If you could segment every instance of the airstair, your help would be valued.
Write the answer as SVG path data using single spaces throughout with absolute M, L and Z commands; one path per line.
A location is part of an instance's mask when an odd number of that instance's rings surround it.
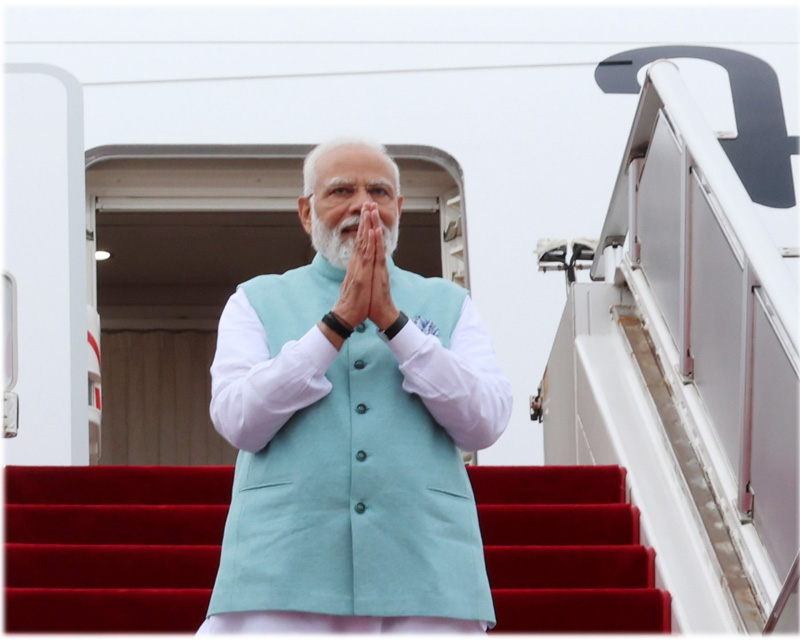
M 642 540 L 656 550 L 656 584 L 672 593 L 673 631 L 687 633 L 798 631 L 797 593 L 798 513 L 798 295 L 797 209 L 768 208 L 754 203 L 717 138 L 709 128 L 673 62 L 659 61 L 650 66 L 591 269 L 591 282 L 571 282 L 567 303 L 535 406 L 544 424 L 546 464 L 618 464 L 627 468 L 631 500 L 641 511 Z

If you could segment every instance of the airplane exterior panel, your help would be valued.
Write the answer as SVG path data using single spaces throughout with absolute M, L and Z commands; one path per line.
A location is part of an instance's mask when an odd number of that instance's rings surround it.
M 5 164 L 5 267 L 17 280 L 18 378 L 14 391 L 19 395 L 19 435 L 6 441 L 5 460 L 7 464 L 41 464 L 64 465 L 88 464 L 87 361 L 86 297 L 85 290 L 83 153 L 81 135 L 80 87 L 63 72 L 42 66 L 24 65 L 10 67 L 5 86 L 6 152 L 14 160 Z
M 478 457 L 482 464 L 541 464 L 544 460 L 541 427 L 529 419 L 528 400 L 540 382 L 565 300 L 562 275 L 538 273 L 534 248 L 539 237 L 596 237 L 601 227 L 636 106 L 636 96 L 601 88 L 594 76 L 599 64 L 617 53 L 662 43 L 706 42 L 764 57 L 784 83 L 796 67 L 792 9 L 608 9 L 582 8 L 583 19 L 576 22 L 572 8 L 442 8 L 406 10 L 399 8 L 221 9 L 205 8 L 181 9 L 10 9 L 6 15 L 6 59 L 11 62 L 45 62 L 61 66 L 77 78 L 84 91 L 85 151 L 109 145 L 308 145 L 341 133 L 373 137 L 389 145 L 426 145 L 450 154 L 463 170 L 463 203 L 468 231 L 468 279 L 474 300 L 492 336 L 498 358 L 514 389 L 514 411 L 505 436 Z M 797 86 L 782 86 L 789 135 L 796 135 Z M 688 66 L 702 92 L 705 70 Z M 703 94 L 704 112 L 713 113 L 715 96 Z M 723 94 L 725 113 L 730 114 L 730 93 Z

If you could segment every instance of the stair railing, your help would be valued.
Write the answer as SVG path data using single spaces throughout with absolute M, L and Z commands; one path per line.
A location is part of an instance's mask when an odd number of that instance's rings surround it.
M 800 559 L 800 552 L 798 552 L 787 577 L 777 598 L 776 602 L 763 630 L 763 634 L 769 634 L 777 630 L 777 626 L 791 598 L 794 598 L 795 604 L 795 614 L 797 607 L 797 589 L 800 576 L 800 571 L 798 567 L 798 563 Z
M 778 575 L 786 575 L 797 547 L 798 457 L 798 413 L 800 409 L 800 321 L 796 288 L 781 252 L 757 218 L 757 211 L 727 155 L 703 117 L 673 62 L 659 61 L 650 65 L 590 274 L 593 280 L 604 280 L 606 253 L 627 242 L 627 259 L 644 273 L 679 355 L 677 369 L 685 384 L 694 384 L 709 416 L 715 444 L 723 455 L 718 475 L 729 480 L 742 522 L 754 522 Z

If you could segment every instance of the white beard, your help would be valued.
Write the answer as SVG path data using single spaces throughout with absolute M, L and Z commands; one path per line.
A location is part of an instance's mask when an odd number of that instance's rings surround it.
M 359 221 L 360 215 L 350 216 L 339 223 L 335 229 L 329 227 L 319 219 L 312 199 L 311 206 L 311 240 L 313 248 L 334 266 L 341 269 L 347 269 L 355 241 L 355 235 L 342 240 L 342 229 Z M 390 229 L 381 221 L 382 235 L 387 259 L 391 257 L 396 249 L 399 237 L 399 216 Z

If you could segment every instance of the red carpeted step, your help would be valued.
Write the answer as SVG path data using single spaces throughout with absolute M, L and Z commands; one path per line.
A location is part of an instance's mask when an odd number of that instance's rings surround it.
M 7 543 L 5 560 L 6 586 L 25 588 L 136 588 L 162 589 L 191 588 L 209 589 L 213 586 L 219 563 L 220 545 L 85 545 L 25 544 Z
M 10 632 L 60 632 L 64 633 L 89 632 L 192 632 L 198 628 L 205 616 L 211 590 L 195 589 L 120 589 L 112 590 L 90 589 L 29 589 L 7 588 L 6 593 L 6 629 Z M 631 590 L 602 589 L 598 590 L 569 589 L 561 590 L 495 589 L 493 593 L 498 622 L 494 632 L 636 632 L 640 633 L 670 632 L 669 595 L 665 592 L 653 589 Z
M 30 467 L 13 466 L 5 468 L 6 504 L 229 504 L 233 477 L 233 466 L 180 467 L 160 466 Z M 625 502 L 625 470 L 617 466 L 571 467 L 554 466 L 542 467 L 493 467 L 469 466 L 468 470 L 477 502 L 484 504 L 526 503 L 531 504 L 589 504 Z
M 639 510 L 627 504 L 607 505 L 478 505 L 478 512 L 484 545 L 622 545 L 639 543 Z
M 233 477 L 233 467 L 70 467 L 30 468 L 6 468 L 6 623 L 8 631 L 80 633 L 173 632 L 193 633 L 203 620 L 216 572 Z M 654 552 L 639 546 L 639 510 L 625 503 L 625 471 L 618 467 L 469 467 L 476 498 L 500 632 L 668 632 L 671 617 L 669 595 L 654 589 Z
M 70 545 L 8 543 L 6 547 L 6 587 L 79 588 L 212 588 L 219 561 L 220 547 L 215 545 Z M 485 549 L 490 584 L 495 588 L 646 588 L 654 586 L 654 552 L 644 547 L 636 546 L 586 547 L 502 547 L 490 546 Z
M 468 471 L 476 500 L 480 504 L 581 504 L 626 503 L 625 486 L 626 470 L 618 466 L 596 466 L 586 467 L 564 466 L 523 467 L 515 466 L 468 466 Z
M 491 587 L 498 589 L 629 588 L 654 588 L 655 576 L 654 566 L 655 556 L 653 550 L 642 546 L 583 546 L 485 546 L 485 557 Z
M 81 544 L 184 544 L 212 545 L 221 543 L 228 506 L 217 505 L 37 505 L 7 505 L 6 510 L 6 541 L 11 542 Z
M 81 544 L 220 544 L 228 507 L 219 505 L 7 505 L 6 510 L 6 540 L 10 542 Z M 477 508 L 485 545 L 567 545 L 586 544 L 595 545 L 638 544 L 638 510 L 628 505 L 484 505 Z
M 121 589 L 109 590 L 87 589 L 28 589 L 6 588 L 6 631 L 11 632 L 38 633 L 90 633 L 94 632 L 115 633 L 193 633 L 205 620 L 211 589 Z
M 497 622 L 494 632 L 583 633 L 669 633 L 671 629 L 670 597 L 667 592 L 655 589 L 544 589 L 540 590 L 520 589 L 495 589 L 493 593 Z
M 81 467 L 36 467 L 8 466 L 5 470 L 6 504 L 185 504 L 226 505 L 230 503 L 234 468 L 230 466 L 177 467 L 173 466 L 103 466 Z

